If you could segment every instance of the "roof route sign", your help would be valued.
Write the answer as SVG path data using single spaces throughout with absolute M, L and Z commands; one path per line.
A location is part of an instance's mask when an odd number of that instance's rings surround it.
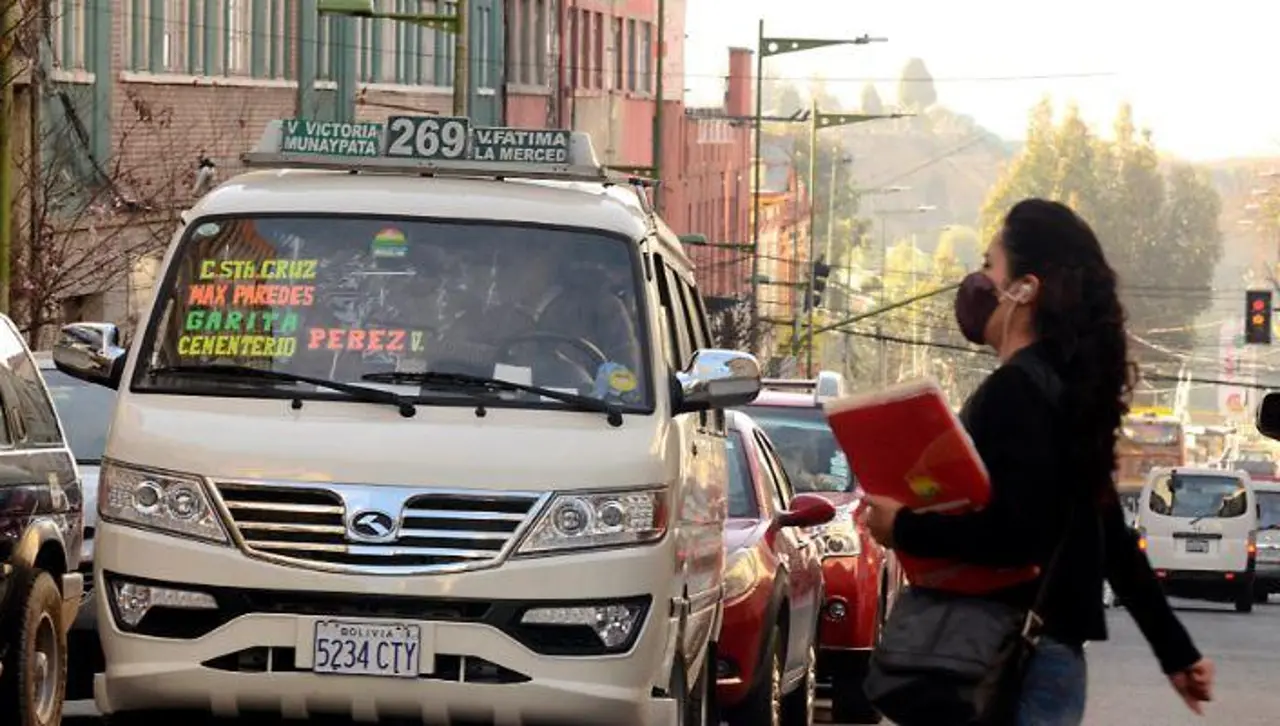
M 345 123 L 294 119 L 286 119 L 283 123 L 282 152 L 350 157 L 377 157 L 381 155 L 382 124 L 374 122 Z
M 469 119 L 464 117 L 398 115 L 387 118 L 386 122 L 362 122 L 348 123 L 303 119 L 285 119 L 279 122 L 279 136 L 271 142 L 278 153 L 297 159 L 304 157 L 329 157 L 336 160 L 362 158 L 403 161 L 411 164 L 420 162 L 476 164 L 484 166 L 492 164 L 547 168 L 554 167 L 582 166 L 584 158 L 588 166 L 599 167 L 590 144 L 579 150 L 573 131 L 565 129 L 527 129 L 504 127 L 473 127 Z
M 387 121 L 386 156 L 396 158 L 430 159 L 435 160 L 462 160 L 468 157 L 468 144 L 471 130 L 470 119 L 462 117 L 421 116 L 392 116 Z
M 568 130 L 542 130 L 493 127 L 475 128 L 473 143 L 473 158 L 478 161 L 491 162 L 552 164 L 565 164 L 569 163 L 571 134 Z

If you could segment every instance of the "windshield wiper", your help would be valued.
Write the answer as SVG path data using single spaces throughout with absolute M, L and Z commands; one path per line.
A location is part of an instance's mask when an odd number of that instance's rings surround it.
M 427 388 L 437 388 L 451 390 L 498 392 L 525 392 L 561 402 L 580 410 L 592 411 L 606 414 L 608 423 L 614 427 L 620 427 L 623 422 L 622 413 L 617 407 L 606 401 L 588 396 L 531 385 L 522 384 L 491 377 L 445 372 L 420 372 L 382 371 L 363 375 L 362 380 L 381 383 L 411 383 Z
M 1203 520 L 1203 519 L 1217 515 L 1217 510 L 1209 512 L 1200 514 L 1194 517 L 1189 523 L 1189 525 L 1193 526 Z
M 409 418 L 416 415 L 416 408 L 412 400 L 393 392 L 321 378 L 279 371 L 267 370 L 232 364 L 212 364 L 208 365 L 178 365 L 161 367 L 149 370 L 148 375 L 152 377 L 159 375 L 183 375 L 233 377 L 287 382 L 306 383 L 342 393 L 357 401 L 397 406 L 402 417 Z M 294 397 L 293 408 L 302 408 L 302 399 Z

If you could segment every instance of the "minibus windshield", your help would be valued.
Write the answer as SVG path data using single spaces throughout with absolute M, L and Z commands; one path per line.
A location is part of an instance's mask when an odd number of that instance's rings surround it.
M 460 385 L 428 385 L 451 374 L 504 381 L 603 400 L 622 411 L 651 413 L 653 396 L 648 371 L 636 246 L 607 232 L 483 221 L 473 222 L 321 215 L 273 215 L 195 220 L 172 258 L 132 383 L 134 391 L 249 397 L 343 399 L 333 388 L 289 379 L 289 375 L 391 391 L 412 402 L 472 402 L 483 392 L 510 406 L 565 407 L 565 402 L 527 391 L 486 392 Z M 281 375 L 218 375 L 218 368 L 249 367 Z

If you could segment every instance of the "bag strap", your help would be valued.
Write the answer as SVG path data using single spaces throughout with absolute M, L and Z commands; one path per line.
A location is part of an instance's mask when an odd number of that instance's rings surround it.
M 1031 646 L 1037 642 L 1044 622 L 1040 613 L 1047 598 L 1050 583 L 1060 564 L 1074 523 L 1077 507 L 1077 497 L 1070 496 L 1068 506 L 1068 511 L 1064 530 L 1044 570 L 1031 606 L 1026 614 L 1021 635 Z M 1060 376 L 1050 365 L 1037 355 L 1031 354 L 1014 355 L 1009 363 L 1018 367 L 1028 374 L 1044 396 L 1055 413 L 1059 413 L 1064 386 Z

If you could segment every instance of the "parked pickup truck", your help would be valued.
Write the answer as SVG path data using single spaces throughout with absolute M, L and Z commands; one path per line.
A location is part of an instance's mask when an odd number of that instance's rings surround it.
M 37 364 L 12 322 L 0 314 L 0 713 L 5 726 L 55 726 L 60 723 L 66 688 L 67 660 L 67 633 L 78 613 L 84 590 L 84 576 L 78 571 L 83 535 L 83 498 L 78 469 Z

